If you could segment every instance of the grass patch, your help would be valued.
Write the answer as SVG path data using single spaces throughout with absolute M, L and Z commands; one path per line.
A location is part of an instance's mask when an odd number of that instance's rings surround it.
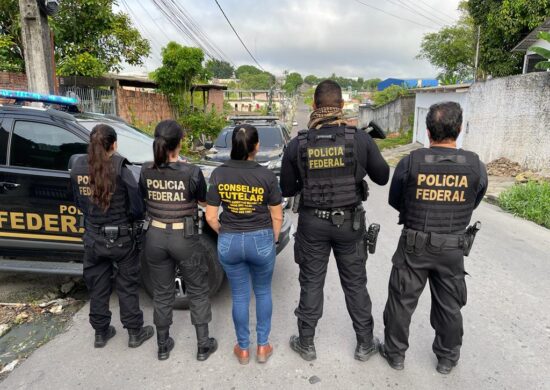
M 387 138 L 382 140 L 378 139 L 375 140 L 380 150 L 382 150 L 412 143 L 413 135 L 412 130 L 405 133 L 401 133 L 389 134 Z
M 546 182 L 538 182 L 532 181 L 525 184 L 516 185 L 500 194 L 498 201 L 499 206 L 515 215 L 532 221 L 545 227 L 550 229 L 550 183 Z

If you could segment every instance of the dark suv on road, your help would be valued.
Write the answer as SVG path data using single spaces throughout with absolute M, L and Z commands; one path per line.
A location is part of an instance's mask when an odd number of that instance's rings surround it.
M 0 105 L 0 271 L 31 272 L 51 274 L 81 275 L 83 247 L 81 238 L 83 230 L 80 226 L 80 212 L 75 205 L 71 191 L 68 164 L 71 155 L 86 153 L 90 130 L 98 123 L 107 123 L 117 131 L 119 152 L 131 162 L 130 169 L 138 178 L 142 162 L 152 160 L 152 137 L 116 118 L 97 114 L 69 113 L 50 108 L 38 108 L 19 105 Z M 210 291 L 212 295 L 218 291 L 225 277 L 217 258 L 216 235 L 205 225 L 205 233 L 201 236 L 209 262 Z M 184 286 L 178 276 L 176 307 L 186 308 L 188 304 Z M 288 244 L 291 225 L 290 218 L 285 218 L 278 252 Z M 142 260 L 142 270 L 144 286 L 148 293 L 153 293 L 146 262 Z M 18 100 L 50 102 L 51 97 L 39 95 L 27 96 L 18 91 Z M 209 162 L 198 163 L 207 179 L 217 164 Z M 12 96 L 6 91 L 0 90 L 0 97 Z
M 207 145 L 212 153 L 205 156 L 205 160 L 224 162 L 230 159 L 232 131 L 236 125 L 246 123 L 254 126 L 258 129 L 260 144 L 260 151 L 256 157 L 258 162 L 274 172 L 278 176 L 280 176 L 281 162 L 284 150 L 291 139 L 289 129 L 283 124 L 279 123 L 279 118 L 275 116 L 243 116 L 230 118 L 232 124 L 224 128 L 220 133 L 214 142 Z

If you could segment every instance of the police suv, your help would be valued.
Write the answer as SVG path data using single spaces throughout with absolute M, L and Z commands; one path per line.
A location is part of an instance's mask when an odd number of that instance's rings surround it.
M 72 155 L 86 153 L 90 130 L 99 123 L 105 123 L 114 128 L 118 136 L 118 152 L 130 162 L 129 167 L 138 179 L 142 163 L 152 160 L 152 138 L 118 118 L 99 114 L 81 113 L 77 110 L 78 99 L 16 91 L 0 90 L 0 99 L 16 104 L 0 104 L 0 271 L 45 273 L 80 276 L 83 270 L 82 259 L 83 255 L 81 213 L 75 205 L 70 184 L 69 161 Z M 210 294 L 214 295 L 220 288 L 225 276 L 217 258 L 216 234 L 205 224 L 204 233 L 201 237 L 209 260 Z M 182 279 L 176 277 L 177 292 L 176 308 L 188 308 L 188 301 Z M 290 218 L 285 218 L 278 253 L 288 244 L 291 226 Z M 148 293 L 152 295 L 152 286 L 146 262 L 142 257 L 143 285 Z M 202 161 L 199 165 L 207 179 L 217 164 Z M 22 105 L 23 102 L 42 102 L 47 108 L 40 108 Z M 58 106 L 63 110 L 51 108 Z

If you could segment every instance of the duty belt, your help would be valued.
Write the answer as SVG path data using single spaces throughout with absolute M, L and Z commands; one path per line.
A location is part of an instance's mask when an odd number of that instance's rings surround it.
M 361 211 L 363 210 L 361 206 L 357 206 L 357 207 L 345 209 L 327 209 L 329 210 L 322 209 L 306 208 L 302 211 L 313 215 L 320 219 L 331 221 L 335 226 L 341 226 L 346 220 L 350 220 L 354 219 L 357 211 Z
M 118 228 L 118 235 L 119 237 L 131 235 L 132 233 L 132 227 L 128 225 L 117 225 L 113 224 L 97 225 L 89 223 L 85 223 L 85 230 L 97 234 L 105 235 L 106 228 Z
M 406 239 L 406 248 L 407 252 L 414 252 L 418 254 L 422 252 L 428 243 L 429 243 L 432 250 L 441 250 L 443 247 L 448 248 L 464 249 L 464 234 L 443 234 L 431 232 L 425 232 L 407 228 L 403 228 L 402 234 Z

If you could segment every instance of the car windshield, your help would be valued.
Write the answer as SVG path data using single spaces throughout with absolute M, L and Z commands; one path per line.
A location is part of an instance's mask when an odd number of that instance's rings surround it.
M 257 128 L 259 135 L 260 146 L 262 147 L 277 148 L 282 147 L 283 143 L 281 132 L 279 128 L 275 127 L 270 127 L 258 126 Z M 231 148 L 231 140 L 232 134 L 234 127 L 223 129 L 213 145 L 217 148 Z
M 137 164 L 141 164 L 147 161 L 153 160 L 153 151 L 152 146 L 153 142 L 153 138 L 138 129 L 121 122 L 114 122 L 109 121 L 107 124 L 115 129 L 117 134 L 118 152 L 132 163 Z M 104 122 L 89 120 L 79 121 L 81 125 L 90 130 L 95 126 Z

